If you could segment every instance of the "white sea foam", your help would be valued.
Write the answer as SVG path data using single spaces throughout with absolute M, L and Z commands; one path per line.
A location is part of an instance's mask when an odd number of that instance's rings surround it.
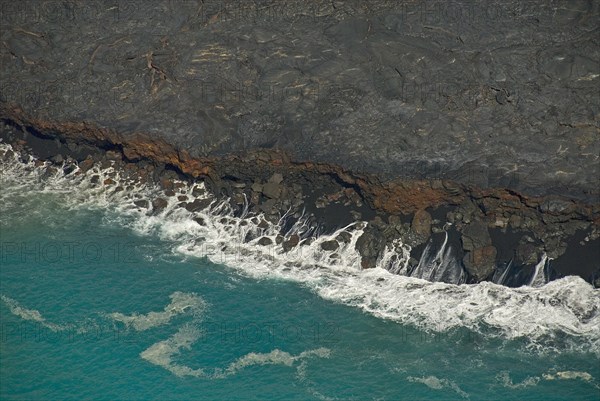
M 519 389 L 536 386 L 540 382 L 541 378 L 536 376 L 529 376 L 521 381 L 516 383 L 514 383 L 508 371 L 501 371 L 495 378 L 505 387 L 513 389 Z
M 547 380 L 574 380 L 578 379 L 589 382 L 593 380 L 593 376 L 587 372 L 575 371 L 558 371 L 553 373 L 551 372 L 542 375 L 543 378 Z
M 437 378 L 436 376 L 418 377 L 408 376 L 407 380 L 411 382 L 421 383 L 432 389 L 439 390 L 447 389 L 451 389 L 464 398 L 469 398 L 468 394 L 464 391 L 454 382 L 450 380 Z
M 200 297 L 193 293 L 185 293 L 177 291 L 170 295 L 172 302 L 165 306 L 164 311 L 160 312 L 150 312 L 146 314 L 139 314 L 135 313 L 131 315 L 127 315 L 117 312 L 109 314 L 109 317 L 124 324 L 129 328 L 133 328 L 137 331 L 143 331 L 151 328 L 169 323 L 172 318 L 181 314 L 189 314 L 195 317 L 201 316 L 206 307 L 204 300 Z
M 286 233 L 285 238 L 297 233 L 302 239 L 313 237 L 312 244 L 298 246 L 286 253 L 276 237 L 285 220 L 277 224 L 259 224 L 260 216 L 256 218 L 246 215 L 236 218 L 227 202 L 213 202 L 207 209 L 192 213 L 178 206 L 175 197 L 166 197 L 158 188 L 131 183 L 133 190 L 116 192 L 102 185 L 91 184 L 90 176 L 98 174 L 101 182 L 110 175 L 117 183 L 123 178 L 111 168 L 103 170 L 96 167 L 84 174 L 56 175 L 46 179 L 38 179 L 43 173 L 43 167 L 35 168 L 33 162 L 21 163 L 15 159 L 0 175 L 0 179 L 11 191 L 3 191 L 3 198 L 16 187 L 56 193 L 72 208 L 103 208 L 107 210 L 107 221 L 127 225 L 140 234 L 156 235 L 172 244 L 176 252 L 191 257 L 206 257 L 216 263 L 223 263 L 251 277 L 293 280 L 301 283 L 326 299 L 354 306 L 379 317 L 417 326 L 423 330 L 440 332 L 465 327 L 487 336 L 497 336 L 508 339 L 526 339 L 533 350 L 546 351 L 562 347 L 600 355 L 600 291 L 577 276 L 566 277 L 541 286 L 538 274 L 537 287 L 510 288 L 487 282 L 471 285 L 459 285 L 428 281 L 392 273 L 406 268 L 411 248 L 399 242 L 385 253 L 377 268 L 364 270 L 360 269 L 360 256 L 354 247 L 364 228 L 364 222 L 357 222 L 327 235 L 316 236 L 300 221 Z M 159 195 L 168 200 L 168 205 L 161 212 L 151 212 L 134 204 L 135 199 L 152 199 Z M 445 251 L 443 246 L 426 265 L 433 268 L 423 272 L 430 275 L 439 273 Z M 339 241 L 339 248 L 334 251 L 324 251 L 320 245 L 325 241 L 334 240 L 343 231 L 350 238 L 348 242 Z M 191 201 L 195 198 L 192 187 L 187 184 L 177 191 Z M 258 243 L 263 236 L 269 238 L 273 244 L 263 246 Z M 450 264 L 442 269 L 452 271 Z M 163 347 L 174 347 L 172 342 Z
M 251 366 L 258 365 L 277 365 L 292 366 L 299 361 L 303 361 L 299 364 L 298 369 L 305 369 L 307 365 L 303 365 L 306 359 L 317 357 L 318 358 L 330 358 L 331 351 L 327 348 L 319 348 L 310 350 L 304 351 L 297 355 L 293 355 L 287 352 L 276 349 L 268 353 L 256 353 L 252 352 L 245 355 L 231 363 L 225 370 L 216 369 L 211 377 L 218 378 L 223 378 L 235 374 L 239 371 Z
M 22 306 L 15 300 L 11 298 L 4 295 L 0 295 L 0 299 L 7 305 L 11 313 L 19 317 L 24 320 L 36 322 L 42 326 L 54 332 L 64 331 L 70 329 L 70 326 L 56 324 L 48 321 L 44 318 L 38 310 L 32 309 L 28 309 Z
M 143 359 L 155 365 L 159 366 L 180 377 L 188 376 L 221 379 L 233 375 L 248 367 L 256 365 L 274 365 L 293 366 L 296 362 L 315 357 L 326 358 L 330 357 L 330 350 L 326 348 L 321 348 L 302 352 L 296 356 L 287 352 L 276 349 L 268 353 L 259 353 L 251 352 L 233 361 L 225 368 L 193 368 L 176 362 L 176 356 L 180 354 L 182 350 L 190 350 L 194 343 L 203 336 L 203 332 L 193 323 L 189 323 L 180 327 L 176 333 L 167 339 L 154 344 L 140 354 Z
M 558 380 L 580 380 L 600 389 L 600 385 L 594 381 L 593 376 L 587 372 L 577 371 L 563 371 L 551 370 L 539 376 L 529 376 L 519 382 L 514 383 L 508 371 L 502 371 L 496 376 L 496 380 L 505 387 L 513 389 L 517 389 L 536 386 L 543 380 L 551 381 Z
M 159 366 L 180 377 L 189 376 L 218 379 L 233 375 L 249 366 L 258 365 L 278 365 L 291 366 L 298 361 L 304 361 L 313 357 L 328 358 L 331 350 L 324 348 L 305 351 L 295 355 L 276 349 L 268 353 L 259 353 L 251 352 L 230 363 L 226 368 L 193 368 L 177 362 L 177 356 L 184 350 L 191 350 L 192 346 L 204 335 L 200 324 L 204 318 L 204 314 L 207 308 L 206 302 L 197 294 L 176 292 L 170 295 L 172 301 L 164 308 L 164 312 L 151 312 L 145 315 L 137 314 L 126 316 L 120 313 L 113 313 L 109 315 L 113 319 L 122 322 L 136 330 L 143 331 L 169 322 L 174 315 L 186 313 L 193 319 L 179 327 L 177 332 L 165 340 L 159 341 L 140 353 L 141 358 L 155 365 Z

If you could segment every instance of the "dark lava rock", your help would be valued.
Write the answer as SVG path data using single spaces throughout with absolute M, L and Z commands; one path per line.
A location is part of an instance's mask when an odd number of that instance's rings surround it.
M 263 185 L 262 192 L 266 197 L 270 198 L 275 199 L 279 198 L 280 194 L 281 194 L 282 188 L 279 183 L 271 182 L 267 182 L 267 183 Z
M 532 243 L 518 244 L 515 254 L 515 263 L 518 265 L 535 265 L 539 259 L 536 247 Z
M 166 208 L 168 205 L 168 201 L 162 198 L 157 198 L 152 201 L 153 210 L 159 212 Z
M 351 240 L 352 236 L 349 232 L 345 231 L 342 231 L 336 238 L 337 241 L 340 242 L 345 243 L 349 243 Z
M 81 171 L 83 172 L 81 173 L 86 173 L 88 171 L 93 167 L 94 163 L 93 159 L 92 158 L 88 158 L 79 163 L 80 172 Z
M 494 272 L 497 252 L 496 248 L 493 246 L 486 246 L 482 248 L 478 248 L 466 253 L 463 259 L 463 263 L 468 273 L 479 282 L 489 277 Z
M 300 238 L 297 234 L 293 234 L 286 240 L 282 243 L 283 250 L 286 252 L 290 251 L 291 249 L 295 247 L 299 244 Z
M 260 206 L 260 210 L 267 214 L 273 213 L 275 211 L 275 206 L 277 202 L 275 199 L 268 199 L 267 201 L 263 202 Z
M 189 212 L 194 212 L 206 209 L 211 203 L 212 203 L 213 199 L 208 198 L 206 199 L 196 199 L 192 202 L 187 203 L 186 207 L 185 205 L 186 210 L 191 211 Z
M 489 234 L 488 229 L 485 223 L 480 221 L 474 221 L 466 226 L 463 230 L 461 239 L 462 241 L 464 251 L 472 251 L 476 249 L 484 247 L 491 244 L 491 238 Z
M 142 208 L 149 208 L 149 204 L 148 200 L 142 199 L 143 200 L 138 200 L 134 201 L 134 204 L 139 207 Z
M 129 140 L 143 132 L 161 145 L 163 140 L 197 157 L 244 150 L 279 147 L 297 159 L 341 164 L 345 167 L 379 173 L 385 177 L 446 178 L 483 186 L 512 188 L 533 194 L 554 193 L 595 200 L 600 162 L 597 158 L 598 58 L 597 36 L 599 12 L 596 2 L 496 1 L 491 7 L 468 0 L 445 2 L 371 0 L 367 2 L 315 0 L 293 2 L 293 11 L 281 13 L 263 12 L 280 8 L 277 0 L 244 3 L 242 13 L 234 3 L 220 0 L 188 1 L 174 6 L 171 0 L 138 1 L 131 7 L 116 2 L 113 8 L 98 0 L 69 2 L 69 12 L 57 13 L 51 18 L 31 18 L 37 11 L 30 2 L 0 16 L 0 27 L 5 51 L 0 72 L 0 117 L 11 119 L 17 107 L 37 119 L 90 124 L 113 129 Z M 129 160 L 140 160 L 136 149 L 122 149 Z M 455 10 L 462 10 L 465 20 L 457 24 Z M 542 159 L 544 174 L 538 174 Z
M 321 248 L 324 250 L 329 251 L 334 251 L 338 249 L 339 245 L 337 241 L 335 240 L 328 240 L 330 241 L 325 241 L 321 244 Z
M 539 208 L 541 212 L 555 214 L 569 212 L 574 210 L 575 206 L 573 202 L 568 200 L 560 199 L 547 199 L 543 202 L 542 202 Z
M 356 248 L 359 252 L 361 256 L 361 266 L 363 269 L 376 267 L 376 262 L 383 251 L 385 247 L 385 241 L 382 235 L 372 225 L 368 225 L 364 230 L 363 234 L 359 237 L 356 244 Z
M 412 221 L 411 228 L 416 235 L 420 236 L 424 240 L 428 239 L 431 233 L 432 217 L 427 211 L 423 210 L 418 210 L 415 214 Z
M 192 194 L 194 197 L 198 197 L 205 194 L 206 192 L 206 190 L 199 186 L 194 186 L 193 191 L 192 189 Z
M 274 242 L 269 238 L 267 237 L 263 237 L 259 239 L 258 244 L 262 246 L 265 246 L 270 245 Z

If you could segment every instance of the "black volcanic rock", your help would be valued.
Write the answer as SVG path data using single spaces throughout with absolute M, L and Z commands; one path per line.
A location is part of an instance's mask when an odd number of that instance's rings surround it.
M 85 122 L 112 129 L 128 137 L 138 132 L 153 138 L 161 138 L 196 157 L 257 148 L 282 148 L 296 159 L 334 163 L 356 170 L 376 173 L 384 178 L 446 178 L 483 187 L 509 187 L 531 195 L 559 194 L 597 202 L 600 159 L 598 132 L 600 101 L 598 96 L 600 48 L 598 41 L 600 3 L 591 1 L 510 1 L 477 3 L 469 0 L 445 2 L 415 0 L 410 2 L 382 0 L 363 1 L 311 0 L 239 2 L 218 0 L 173 2 L 169 0 L 64 2 L 68 7 L 43 7 L 43 2 L 25 1 L 2 10 L 0 29 L 3 45 L 0 51 L 0 117 L 10 120 L 15 108 L 37 119 L 64 122 Z M 548 205 L 549 211 L 562 206 Z
M 599 2 L 578 0 L 485 2 L 416 0 L 407 2 L 392 0 L 262 0 L 246 2 L 216 0 L 70 1 L 43 2 L 28 0 L 3 4 L 0 16 L 0 139 L 55 163 L 48 175 L 63 161 L 78 160 L 83 171 L 97 161 L 104 167 L 125 163 L 129 175 L 160 182 L 167 197 L 179 195 L 175 180 L 199 180 L 218 201 L 228 199 L 237 214 L 263 212 L 265 219 L 276 224 L 283 216 L 311 216 L 311 230 L 340 228 L 357 219 L 370 221 L 356 245 L 364 268 L 374 267 L 385 249 L 399 236 L 416 251 L 431 236 L 453 227 L 463 235 L 459 258 L 474 281 L 489 278 L 495 259 L 532 264 L 545 253 L 566 274 L 574 255 L 591 255 L 600 234 L 599 140 Z M 507 227 L 523 236 L 523 241 L 505 245 L 497 238 L 491 241 L 488 229 L 507 231 Z M 578 273 L 590 281 L 598 277 L 596 258 L 589 257 Z M 303 236 L 275 239 L 287 251 L 314 240 Z M 205 208 L 213 201 L 178 198 L 180 206 L 194 212 Z M 165 198 L 152 201 L 155 213 L 167 206 Z M 382 224 L 388 215 L 403 216 L 402 220 Z M 90 182 L 101 186 L 98 174 Z M 205 193 L 198 185 L 192 195 Z M 261 237 L 248 233 L 246 241 Z

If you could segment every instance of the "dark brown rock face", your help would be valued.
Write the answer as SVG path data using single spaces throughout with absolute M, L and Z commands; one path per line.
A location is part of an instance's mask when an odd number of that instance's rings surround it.
M 478 248 L 466 253 L 463 259 L 463 263 L 468 273 L 478 281 L 481 281 L 487 278 L 494 272 L 497 252 L 495 246 L 483 246 L 485 247 Z
M 432 219 L 430 214 L 424 210 L 418 210 L 415 214 L 411 226 L 412 230 L 419 236 L 424 240 L 428 239 L 431 233 L 431 229 Z

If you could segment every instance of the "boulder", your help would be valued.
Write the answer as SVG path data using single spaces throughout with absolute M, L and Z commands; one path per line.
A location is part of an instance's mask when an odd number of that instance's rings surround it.
M 206 209 L 212 202 L 214 200 L 210 199 L 196 199 L 192 202 L 189 202 L 185 207 L 188 211 L 193 212 L 194 212 Z
M 283 175 L 280 173 L 274 173 L 269 180 L 270 183 L 280 184 L 283 180 Z
M 461 239 L 462 241 L 463 249 L 466 251 L 471 251 L 491 245 L 491 238 L 488 231 L 487 227 L 484 222 L 478 221 L 474 221 L 466 226 L 463 230 Z
M 279 183 L 271 182 L 267 182 L 267 183 L 263 185 L 262 192 L 265 196 L 272 199 L 276 199 L 280 196 L 282 189 L 280 184 Z
M 531 243 L 527 243 L 523 244 L 519 244 L 515 252 L 515 263 L 518 265 L 535 265 L 538 260 L 537 250 L 535 245 Z
M 300 238 L 297 234 L 293 234 L 287 239 L 282 243 L 283 250 L 286 252 L 290 251 L 291 249 L 295 247 L 299 244 Z
M 80 171 L 83 173 L 85 173 L 93 167 L 94 162 L 92 158 L 90 157 L 87 158 L 81 162 L 79 164 Z
M 368 225 L 364 230 L 363 234 L 357 239 L 356 248 L 361 256 L 361 267 L 364 269 L 376 267 L 376 263 L 385 246 L 385 242 L 382 235 L 372 225 Z
M 432 217 L 427 211 L 423 210 L 418 210 L 415 214 L 412 221 L 411 226 L 412 231 L 419 236 L 424 240 L 428 239 L 431 233 Z
M 334 251 L 338 249 L 339 247 L 339 245 L 337 241 L 335 240 L 328 240 L 330 241 L 325 241 L 321 244 L 321 248 L 324 250 L 329 251 Z
M 466 253 L 463 259 L 463 263 L 468 273 L 478 282 L 483 280 L 490 276 L 495 269 L 495 264 L 497 252 L 496 248 L 492 245 L 478 248 Z
M 152 201 L 153 210 L 158 212 L 161 211 L 167 207 L 168 203 L 164 198 L 157 198 Z
M 259 239 L 258 244 L 262 246 L 265 246 L 270 245 L 274 242 L 269 238 L 267 237 L 263 237 Z
M 149 208 L 149 203 L 148 201 L 144 199 L 141 199 L 139 200 L 134 201 L 134 202 L 135 205 L 141 208 Z

